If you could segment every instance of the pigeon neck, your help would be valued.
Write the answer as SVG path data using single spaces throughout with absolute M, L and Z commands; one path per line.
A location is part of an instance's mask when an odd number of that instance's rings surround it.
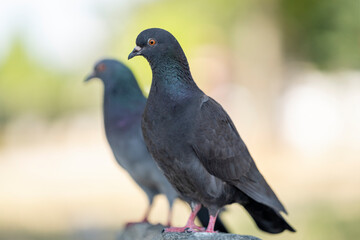
M 115 81 L 110 84 L 109 83 L 105 84 L 105 90 L 104 88 L 105 93 L 104 96 L 106 100 L 106 98 L 110 98 L 116 100 L 117 100 L 117 102 L 125 103 L 138 102 L 138 101 L 143 99 L 144 97 L 142 92 L 135 79 L 132 80 L 134 81 L 122 81 L 121 79 L 117 81 Z
M 184 55 L 184 59 L 173 59 L 165 57 L 159 60 L 154 62 L 149 62 L 152 69 L 153 77 L 151 91 L 157 91 L 168 92 L 174 96 L 178 95 L 181 96 L 189 91 L 198 89 L 198 88 L 192 77 L 187 60 Z
M 110 87 L 105 87 L 104 98 L 104 112 L 105 116 L 112 118 L 122 118 L 131 115 L 140 113 L 141 114 L 146 102 L 146 99 L 141 91 L 139 87 L 135 82 L 134 84 L 128 83 L 122 83 L 119 81 L 116 86 Z

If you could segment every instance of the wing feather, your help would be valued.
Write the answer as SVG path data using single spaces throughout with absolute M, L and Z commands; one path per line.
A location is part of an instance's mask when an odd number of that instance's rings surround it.
M 204 94 L 200 109 L 197 115 L 191 145 L 196 154 L 203 165 L 209 173 L 233 185 L 255 200 L 279 211 L 286 211 L 257 168 L 245 144 L 238 133 L 232 121 L 221 105 L 209 97 Z

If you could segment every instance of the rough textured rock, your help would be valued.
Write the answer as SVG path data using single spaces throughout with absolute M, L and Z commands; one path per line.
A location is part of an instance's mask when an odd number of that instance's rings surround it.
M 139 224 L 135 224 L 129 227 L 124 229 L 123 231 L 119 233 L 117 240 L 260 240 L 260 239 L 252 236 L 248 236 L 232 234 L 218 233 L 204 233 L 200 232 L 190 233 L 162 233 L 164 226 L 160 225 L 161 224 L 156 225 L 152 225 L 147 223 L 141 223 Z

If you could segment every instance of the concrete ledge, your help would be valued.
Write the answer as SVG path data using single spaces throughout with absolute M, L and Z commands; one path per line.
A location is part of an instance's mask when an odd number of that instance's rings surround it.
M 259 240 L 261 239 L 251 236 L 239 235 L 235 234 L 217 233 L 204 233 L 200 232 L 190 233 L 162 233 L 164 226 L 160 225 L 161 224 L 156 225 L 152 225 L 147 223 L 138 223 L 140 224 L 135 224 L 125 229 L 118 234 L 117 240 Z

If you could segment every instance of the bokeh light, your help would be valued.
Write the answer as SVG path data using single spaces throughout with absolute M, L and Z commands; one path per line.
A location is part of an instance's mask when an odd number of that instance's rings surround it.
M 194 79 L 203 90 L 223 105 L 230 115 L 261 171 L 290 213 L 286 218 L 298 231 L 295 235 L 288 232 L 275 236 L 260 232 L 240 206 L 232 205 L 223 214 L 224 221 L 234 233 L 254 235 L 264 239 L 359 239 L 360 207 L 360 46 L 360 6 L 358 0 L 332 1 L 321 0 L 269 1 L 265 2 L 245 0 L 206 1 L 122 0 L 36 1 L 15 0 L 0 2 L 0 239 L 113 239 L 126 222 L 139 220 L 147 206 L 145 195 L 124 170 L 117 166 L 105 138 L 102 120 L 102 86 L 99 80 L 84 85 L 84 77 L 92 71 L 94 63 L 104 57 L 118 58 L 132 69 L 146 95 L 151 85 L 151 71 L 145 59 L 137 58 L 127 62 L 127 56 L 135 45 L 136 35 L 148 27 L 163 27 L 175 35 L 186 53 Z M 150 219 L 152 223 L 165 222 L 168 206 L 163 196 L 157 198 Z M 175 205 L 174 225 L 183 225 L 189 212 L 187 205 L 178 200 Z

